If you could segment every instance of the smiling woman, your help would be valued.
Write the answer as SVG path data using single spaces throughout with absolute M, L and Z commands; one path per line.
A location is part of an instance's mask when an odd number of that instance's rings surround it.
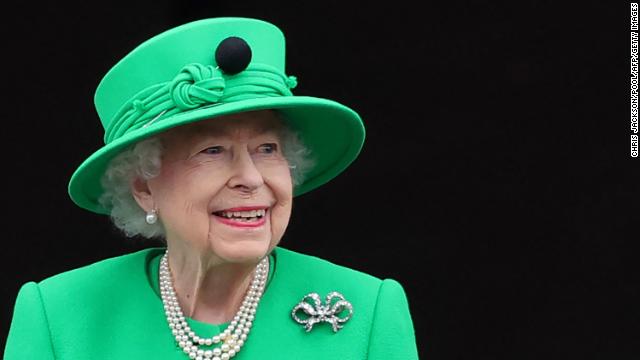
M 142 209 L 147 212 L 155 211 L 161 221 L 170 251 L 174 243 L 185 245 L 198 253 L 213 256 L 200 260 L 214 265 L 220 262 L 248 264 L 252 268 L 256 261 L 272 250 L 282 237 L 287 226 L 291 212 L 293 187 L 288 162 L 280 150 L 281 142 L 278 132 L 280 125 L 272 111 L 260 111 L 229 115 L 174 129 L 160 135 L 164 150 L 161 167 L 158 175 L 146 180 L 138 178 L 133 183 L 133 195 Z M 265 210 L 265 218 L 251 222 L 235 219 L 247 214 L 240 209 L 253 210 Z M 186 246 L 176 248 L 177 258 L 188 258 L 179 252 L 188 250 Z M 219 212 L 231 212 L 232 218 L 216 216 Z
M 108 259 L 22 286 L 18 294 L 4 359 L 233 359 L 325 359 L 328 348 L 339 359 L 417 359 L 413 322 L 403 287 L 396 280 L 379 278 L 278 246 L 290 221 L 294 196 L 316 189 L 342 172 L 357 157 L 364 140 L 364 127 L 359 115 L 348 107 L 327 99 L 292 95 L 297 79 L 284 73 L 284 36 L 276 26 L 260 20 L 243 18 L 219 18 L 196 21 L 171 29 L 141 44 L 117 64 L 102 79 L 94 100 L 105 129 L 105 145 L 84 161 L 70 179 L 69 196 L 79 207 L 108 216 L 128 236 L 158 237 L 166 245 Z

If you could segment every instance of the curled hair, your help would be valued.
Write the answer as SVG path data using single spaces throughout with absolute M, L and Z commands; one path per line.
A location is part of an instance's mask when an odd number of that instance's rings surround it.
M 103 193 L 99 200 L 103 207 L 110 210 L 110 216 L 114 225 L 128 237 L 141 236 L 145 238 L 165 238 L 165 231 L 161 221 L 151 224 L 146 223 L 145 219 L 146 213 L 139 205 L 131 193 L 131 184 L 137 178 L 148 180 L 160 175 L 161 161 L 163 146 L 161 140 L 157 137 L 151 137 L 133 145 L 123 151 L 111 161 L 102 178 Z M 310 152 L 302 142 L 299 135 L 284 124 L 278 131 L 284 156 L 288 162 L 294 188 L 303 183 L 305 177 L 314 165 L 314 160 L 310 158 Z
M 164 237 L 164 229 L 159 221 L 154 224 L 147 224 L 145 219 L 146 213 L 139 205 L 131 193 L 131 184 L 137 178 L 148 180 L 160 174 L 162 143 L 158 137 L 146 139 L 131 146 L 123 151 L 111 161 L 102 178 L 102 184 L 104 191 L 99 200 L 102 206 L 110 210 L 110 216 L 114 225 L 128 237 L 140 235 L 146 238 Z

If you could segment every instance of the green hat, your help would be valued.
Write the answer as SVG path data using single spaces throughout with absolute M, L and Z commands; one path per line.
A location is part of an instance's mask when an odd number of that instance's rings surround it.
M 362 148 L 365 136 L 364 126 L 358 114 L 350 108 L 331 100 L 306 96 L 294 96 L 291 91 L 297 84 L 296 77 L 285 75 L 285 38 L 280 28 L 261 20 L 235 17 L 204 19 L 188 23 L 166 31 L 142 43 L 111 68 L 98 85 L 94 100 L 98 114 L 105 130 L 104 145 L 83 162 L 71 177 L 68 190 L 72 199 L 78 206 L 97 213 L 108 214 L 110 209 L 104 208 L 98 200 L 103 192 L 101 179 L 110 161 L 124 149 L 134 143 L 174 127 L 227 114 L 264 109 L 277 109 L 291 128 L 300 134 L 303 142 L 311 151 L 315 166 L 295 189 L 294 196 L 300 195 L 318 187 L 335 177 L 354 161 Z

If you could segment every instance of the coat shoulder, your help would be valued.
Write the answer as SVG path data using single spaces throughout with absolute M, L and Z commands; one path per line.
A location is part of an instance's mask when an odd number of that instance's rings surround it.
M 146 273 L 146 263 L 149 257 L 155 256 L 164 250 L 157 248 L 149 248 L 135 252 L 105 259 L 77 268 L 60 273 L 45 279 L 39 282 L 40 289 L 50 295 L 55 295 L 59 292 L 67 293 L 71 289 L 81 289 L 85 294 L 89 295 L 94 291 L 102 291 L 101 289 L 109 288 L 114 289 L 125 287 L 130 283 L 143 279 Z
M 334 263 L 330 261 L 314 256 L 279 247 L 275 249 L 276 255 L 276 266 L 279 276 L 285 277 L 287 282 L 291 288 L 300 287 L 308 287 L 311 283 L 319 290 L 315 292 L 331 291 L 363 292 L 370 296 L 375 296 L 379 290 L 383 280 L 377 277 L 358 270 Z

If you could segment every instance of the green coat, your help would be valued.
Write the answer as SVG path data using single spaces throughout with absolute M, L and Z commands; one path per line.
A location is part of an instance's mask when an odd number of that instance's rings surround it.
M 244 346 L 234 359 L 396 359 L 409 360 L 418 358 L 413 326 L 405 293 L 399 283 L 391 279 L 384 280 L 313 257 L 278 247 L 271 253 L 272 264 L 266 289 L 259 305 L 251 332 Z M 29 282 L 23 285 L 18 294 L 5 351 L 5 360 L 46 359 L 168 359 L 183 360 L 188 358 L 177 345 L 167 324 L 158 286 L 158 266 L 164 248 L 152 248 L 108 259 L 45 279 L 39 283 Z M 291 318 L 291 310 L 308 293 L 317 292 L 323 300 L 330 291 L 338 291 L 353 305 L 354 315 L 336 334 L 328 323 L 318 323 L 308 332 Z M 192 329 L 200 336 L 213 336 L 226 328 L 227 323 L 219 326 L 187 319 Z

